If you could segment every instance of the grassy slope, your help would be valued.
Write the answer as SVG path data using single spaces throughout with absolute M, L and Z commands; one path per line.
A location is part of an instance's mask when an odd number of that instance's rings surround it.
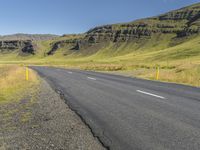
M 135 43 L 118 43 L 117 45 L 111 42 L 106 46 L 95 53 L 95 54 L 84 57 L 73 54 L 66 56 L 61 55 L 65 52 L 70 50 L 66 48 L 62 48 L 57 51 L 55 55 L 46 57 L 42 54 L 51 47 L 48 45 L 53 41 L 43 41 L 41 44 L 41 50 L 45 50 L 44 51 L 35 56 L 31 56 L 23 58 L 15 53 L 6 56 L 4 55 L 0 56 L 1 62 L 2 63 L 24 63 L 46 65 L 63 65 L 67 67 L 77 67 L 83 69 L 89 70 L 108 71 L 119 71 L 132 76 L 136 76 L 149 79 L 155 79 L 155 66 L 159 65 L 161 67 L 161 71 L 160 80 L 165 81 L 175 82 L 189 84 L 199 86 L 200 76 L 200 36 L 196 36 L 188 37 L 184 39 L 173 39 L 176 35 L 171 34 L 167 35 L 157 35 L 150 39 Z M 5 61 L 2 61 L 1 57 L 3 57 Z
M 179 40 L 174 39 L 174 41 L 172 42 L 181 43 L 177 45 L 171 47 L 167 45 L 173 44 L 166 39 L 158 42 L 160 44 L 155 44 L 156 42 L 152 42 L 152 39 L 148 44 L 148 42 L 141 46 L 137 49 L 132 50 L 133 46 L 127 45 L 124 47 L 119 47 L 118 52 L 122 49 L 129 52 L 127 54 L 114 57 L 106 58 L 100 56 L 105 55 L 106 51 L 98 52 L 102 55 L 95 55 L 89 58 L 88 59 L 88 65 L 82 65 L 82 69 L 105 71 L 117 71 L 123 74 L 127 74 L 131 76 L 136 76 L 149 79 L 155 79 L 156 75 L 156 71 L 155 67 L 159 65 L 161 69 L 160 72 L 160 80 L 165 81 L 171 82 L 175 82 L 187 84 L 198 86 L 200 86 L 200 37 L 198 36 L 188 38 Z M 89 60 L 94 60 L 90 63 Z M 116 53 L 110 53 L 114 55 Z
M 59 41 L 82 37 L 83 35 L 76 36 L 70 35 L 71 36 L 60 37 L 53 40 L 45 41 L 37 41 L 38 50 L 36 55 L 25 57 L 19 56 L 17 51 L 7 54 L 0 54 L 0 63 L 24 63 L 28 64 L 51 65 L 64 65 L 68 67 L 76 67 L 89 70 L 110 71 L 122 71 L 132 75 L 150 79 L 155 79 L 155 67 L 160 65 L 161 71 L 160 80 L 190 84 L 198 86 L 199 85 L 200 67 L 200 36 L 196 35 L 179 38 L 176 38 L 176 34 L 172 32 L 167 34 L 154 34 L 150 37 L 142 37 L 138 40 L 137 38 L 130 42 L 119 42 L 115 43 L 111 42 L 104 43 L 100 43 L 95 46 L 77 51 L 70 50 L 71 46 L 70 44 L 63 47 L 57 50 L 53 56 L 47 56 L 46 54 L 51 48 L 53 43 Z M 166 30 L 164 31 L 173 30 L 178 31 L 184 29 L 187 20 L 165 20 L 159 21 L 157 17 L 144 19 L 128 23 L 133 24 L 148 23 L 148 30 Z M 185 9 L 190 10 L 190 9 L 195 10 L 200 4 L 196 4 L 189 7 L 168 13 L 163 15 L 164 17 L 168 17 L 172 16 L 178 12 L 184 11 Z M 115 30 L 123 30 L 123 26 L 120 24 L 111 26 Z M 197 20 L 192 23 L 190 28 L 195 28 L 199 25 L 199 20 Z M 161 26 L 164 28 L 157 28 Z

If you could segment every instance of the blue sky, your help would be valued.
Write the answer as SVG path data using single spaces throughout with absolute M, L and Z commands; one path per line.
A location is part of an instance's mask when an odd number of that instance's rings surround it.
M 0 0 L 1 5 L 0 12 L 0 35 L 19 33 L 46 33 L 57 34 L 80 33 L 85 32 L 91 28 L 101 25 L 108 24 L 132 21 L 136 19 L 141 18 L 158 15 L 159 14 L 172 10 L 195 3 L 199 2 L 199 0 Z

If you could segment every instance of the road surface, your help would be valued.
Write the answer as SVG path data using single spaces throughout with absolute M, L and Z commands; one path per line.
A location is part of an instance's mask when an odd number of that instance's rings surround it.
M 157 82 L 108 74 L 84 71 L 76 70 L 69 70 L 57 68 L 45 67 L 31 67 L 38 72 L 40 76 L 45 78 L 51 86 L 54 89 L 63 93 L 66 101 L 72 109 L 78 113 L 85 122 L 89 125 L 95 136 L 97 136 L 104 145 L 114 150 L 163 150 L 200 150 L 200 89 L 193 87 L 181 85 Z

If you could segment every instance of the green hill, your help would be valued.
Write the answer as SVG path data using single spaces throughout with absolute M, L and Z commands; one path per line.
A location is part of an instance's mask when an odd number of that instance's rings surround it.
M 158 16 L 142 19 L 127 23 L 108 25 L 93 28 L 84 34 L 74 35 L 65 35 L 61 37 L 55 37 L 49 40 L 41 40 L 29 41 L 28 48 L 27 48 L 26 44 L 15 44 L 4 41 L 3 47 L 0 43 L 0 59 L 1 63 L 23 63 L 38 64 L 59 65 L 63 65 L 75 67 L 80 67 L 84 69 L 101 70 L 126 70 L 130 71 L 132 75 L 154 79 L 155 73 L 155 66 L 161 66 L 163 75 L 159 79 L 170 81 L 190 83 L 191 84 L 196 85 L 200 84 L 200 35 L 200 3 L 163 14 Z M 9 43 L 5 46 L 5 42 Z

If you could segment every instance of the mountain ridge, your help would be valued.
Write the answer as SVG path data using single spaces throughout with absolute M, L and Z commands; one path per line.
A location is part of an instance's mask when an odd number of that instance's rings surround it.
M 135 51 L 140 50 L 147 51 L 147 47 L 151 50 L 157 51 L 163 49 L 172 47 L 185 42 L 186 37 L 191 37 L 199 34 L 200 30 L 200 3 L 196 3 L 198 4 L 193 4 L 187 7 L 185 7 L 156 16 L 140 19 L 131 22 L 125 23 L 115 24 L 100 26 L 94 28 L 90 30 L 83 34 L 75 35 L 56 36 L 52 36 L 47 40 L 41 40 L 42 38 L 38 40 L 31 40 L 32 45 L 38 45 L 36 46 L 32 46 L 36 48 L 32 54 L 40 55 L 40 57 L 46 57 L 50 56 L 56 58 L 59 54 L 59 57 L 67 58 L 80 57 L 89 57 L 89 56 L 94 58 L 99 57 L 115 57 L 121 55 L 126 55 L 130 53 L 135 53 Z M 15 48 L 19 50 L 19 47 Z
M 15 33 L 17 34 L 4 35 L 0 35 L 0 41 L 7 41 L 11 40 L 9 41 L 22 40 L 30 40 L 35 41 L 46 40 L 50 40 L 54 38 L 58 37 L 58 35 L 48 34 L 31 34 L 19 33 Z
M 49 40 L 28 40 L 6 41 L 0 41 L 0 63 L 7 64 L 46 65 L 64 66 L 66 67 L 99 71 L 115 71 L 127 74 L 131 76 L 151 79 L 155 79 L 156 68 L 160 67 L 160 80 L 170 82 L 183 83 L 198 86 L 200 85 L 200 25 L 200 2 L 187 7 L 165 13 L 157 16 L 140 19 L 131 22 L 101 26 L 96 27 L 83 34 L 77 34 L 65 35 L 53 38 Z

